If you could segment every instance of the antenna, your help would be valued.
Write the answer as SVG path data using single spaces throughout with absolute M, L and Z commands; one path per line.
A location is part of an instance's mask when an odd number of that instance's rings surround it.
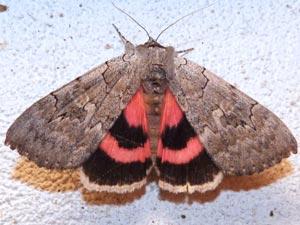
M 157 42 L 159 37 L 167 30 L 174 25 L 185 18 L 194 14 L 213 5 L 214 3 L 215 5 L 215 2 L 211 4 L 196 10 L 189 13 L 183 16 L 175 21 L 169 25 L 159 33 L 159 34 L 155 40 Z
M 125 44 L 129 42 L 122 34 L 116 26 L 115 24 L 112 24 L 118 34 L 120 38 L 124 43 Z
M 144 30 L 149 38 L 150 40 L 151 38 L 149 32 L 136 20 L 130 15 L 125 11 L 122 9 L 118 7 L 112 2 L 112 5 L 121 12 L 126 15 L 140 27 Z

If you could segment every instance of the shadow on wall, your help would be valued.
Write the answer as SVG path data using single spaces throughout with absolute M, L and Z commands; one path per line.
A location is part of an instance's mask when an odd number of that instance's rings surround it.
M 12 174 L 12 178 L 13 178 L 43 191 L 56 192 L 63 192 L 79 190 L 81 191 L 83 198 L 88 204 L 107 204 L 122 205 L 133 201 L 141 197 L 145 192 L 145 187 L 132 193 L 124 194 L 103 193 L 95 192 L 90 192 L 83 188 L 79 178 L 79 170 L 51 170 L 39 167 L 33 162 L 22 157 L 18 162 Z M 235 176 L 225 177 L 220 185 L 215 190 L 204 193 L 195 193 L 191 195 L 181 194 L 174 194 L 164 191 L 160 191 L 160 199 L 178 203 L 185 202 L 196 202 L 203 203 L 212 201 L 217 198 L 222 190 L 241 191 L 253 190 L 270 184 L 292 173 L 293 169 L 288 160 L 283 160 L 282 162 L 260 173 L 249 176 Z M 149 182 L 157 181 L 157 177 L 153 173 L 150 177 Z

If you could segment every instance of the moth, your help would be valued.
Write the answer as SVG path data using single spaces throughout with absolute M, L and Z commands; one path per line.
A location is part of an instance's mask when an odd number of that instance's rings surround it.
M 81 181 L 88 190 L 123 193 L 131 192 L 144 186 L 148 175 L 154 167 L 159 179 L 158 185 L 161 189 L 176 193 L 204 192 L 215 189 L 222 180 L 224 175 L 248 175 L 259 172 L 274 165 L 291 154 L 297 152 L 297 143 L 288 128 L 276 115 L 236 88 L 203 67 L 180 56 L 173 47 L 160 45 L 157 40 L 150 37 L 146 43 L 136 46 L 127 40 L 116 28 L 125 46 L 125 53 L 121 56 L 112 59 L 93 69 L 36 102 L 20 115 L 7 131 L 5 143 L 40 166 L 52 169 L 81 168 Z

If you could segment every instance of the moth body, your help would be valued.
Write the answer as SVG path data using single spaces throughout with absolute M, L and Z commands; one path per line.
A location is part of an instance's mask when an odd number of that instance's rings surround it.
M 164 47 L 159 44 L 152 39 L 140 46 L 134 47 L 134 51 L 138 58 L 137 63 L 145 65 L 146 68 L 144 73 L 141 77 L 141 86 L 143 89 L 144 98 L 145 98 L 147 116 L 149 127 L 149 132 L 151 143 L 151 150 L 154 157 L 156 153 L 159 134 L 159 129 L 161 113 L 161 109 L 163 101 L 164 93 L 168 87 L 169 81 L 167 80 L 171 79 L 174 73 L 174 59 L 175 53 L 173 47 Z

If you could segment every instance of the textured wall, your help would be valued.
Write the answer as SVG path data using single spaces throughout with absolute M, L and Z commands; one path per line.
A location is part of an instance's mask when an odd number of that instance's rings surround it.
M 89 1 L 3 1 L 10 9 L 0 14 L 0 183 L 0 224 L 126 224 L 216 224 L 300 224 L 300 155 L 294 155 L 287 160 L 261 174 L 248 177 L 227 178 L 217 190 L 204 195 L 178 196 L 160 192 L 154 181 L 149 183 L 146 189 L 131 195 L 113 195 L 89 193 L 82 189 L 78 181 L 76 171 L 66 171 L 62 173 L 37 168 L 34 164 L 20 158 L 16 152 L 3 145 L 6 130 L 15 118 L 35 101 L 94 66 L 122 53 L 123 47 L 110 23 L 115 23 L 130 41 L 137 43 L 146 41 L 145 33 L 113 7 L 109 2 Z M 170 29 L 160 39 L 162 44 L 170 44 L 178 49 L 195 48 L 187 57 L 204 66 L 235 85 L 273 111 L 284 121 L 300 141 L 300 62 L 300 2 L 290 0 L 266 1 L 221 1 L 197 14 L 186 19 Z M 117 4 L 125 9 L 146 27 L 153 36 L 181 15 L 200 7 L 208 5 L 208 1 L 144 1 L 123 1 Z

